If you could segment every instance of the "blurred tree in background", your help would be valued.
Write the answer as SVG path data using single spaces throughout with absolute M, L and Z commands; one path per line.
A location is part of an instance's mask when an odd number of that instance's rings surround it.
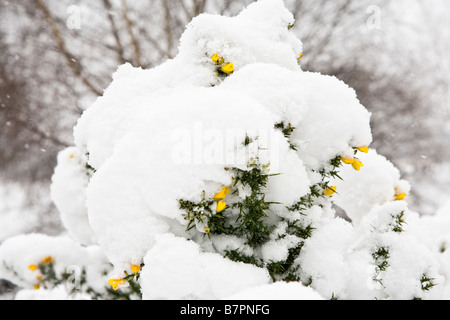
M 179 38 L 192 18 L 204 12 L 234 15 L 252 0 L 148 0 L 144 1 L 106 0 L 87 1 L 53 0 L 6 1 L 0 0 L 0 155 L 1 179 L 7 189 L 9 183 L 20 183 L 30 195 L 30 204 L 40 203 L 38 213 L 47 217 L 39 220 L 38 228 L 57 229 L 57 216 L 50 202 L 44 199 L 56 161 L 57 152 L 72 143 L 72 129 L 82 112 L 98 97 L 111 81 L 111 75 L 121 63 L 129 63 L 137 67 L 151 68 L 176 55 Z M 285 0 L 286 5 L 295 14 L 297 22 L 293 30 L 305 44 L 302 69 L 336 76 L 355 89 L 361 101 L 373 114 L 374 148 L 392 160 L 403 172 L 405 178 L 411 181 L 415 191 L 411 198 L 411 207 L 422 213 L 429 214 L 443 204 L 445 193 L 439 194 L 450 181 L 449 157 L 449 96 L 450 68 L 447 54 L 450 44 L 449 27 L 450 9 L 444 0 L 421 1 L 343 0 Z M 31 197 L 33 187 L 38 189 L 37 196 Z

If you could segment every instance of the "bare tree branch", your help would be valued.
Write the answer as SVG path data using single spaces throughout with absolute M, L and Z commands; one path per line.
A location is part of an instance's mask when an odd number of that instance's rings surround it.
M 106 12 L 111 28 L 112 33 L 116 43 L 116 50 L 118 57 L 119 63 L 122 64 L 126 62 L 126 59 L 125 59 L 123 46 L 119 35 L 118 29 L 115 22 L 112 11 L 112 6 L 109 0 L 103 0 L 103 4 L 105 8 Z
M 63 54 L 69 66 L 75 75 L 80 78 L 90 91 L 99 96 L 103 93 L 95 87 L 91 82 L 83 73 L 80 65 L 76 61 L 73 56 L 68 50 L 66 46 L 65 42 L 54 20 L 51 15 L 49 10 L 45 4 L 42 0 L 35 0 L 35 2 L 38 7 L 42 12 L 44 14 L 45 18 L 51 29 L 54 37 L 62 54 Z
M 45 140 L 49 141 L 55 146 L 64 148 L 68 146 L 69 145 L 65 142 L 64 142 L 59 139 L 54 135 L 50 135 L 43 131 L 42 130 L 42 129 L 35 125 L 33 125 L 31 121 L 25 121 L 17 117 L 16 117 L 11 120 L 14 121 L 17 126 L 28 131 L 29 132 L 34 134 L 38 136 L 40 141 Z
M 194 17 L 195 17 L 201 13 L 204 12 L 207 0 L 193 0 L 194 7 L 193 16 Z
M 122 14 L 127 26 L 127 30 L 129 37 L 130 37 L 133 49 L 134 57 L 134 61 L 137 66 L 142 66 L 140 48 L 137 40 L 133 32 L 133 24 L 129 17 L 129 10 L 127 5 L 126 0 L 122 0 L 121 2 L 122 6 Z
M 313 55 L 319 55 L 330 42 L 332 38 L 334 32 L 336 28 L 342 20 L 346 15 L 347 12 L 350 8 L 352 0 L 345 0 L 343 4 L 335 11 L 335 15 L 333 19 L 333 20 L 329 26 L 328 31 L 326 35 L 322 40 L 320 44 L 314 48 Z
M 166 41 L 167 47 L 166 45 L 167 51 L 167 55 L 168 53 L 169 58 L 172 58 L 173 41 L 173 37 L 171 25 L 171 16 L 168 1 L 164 0 L 162 0 L 162 3 L 164 11 L 164 23 L 165 29 L 164 27 Z
M 183 13 L 185 14 L 185 18 L 189 21 L 192 19 L 192 15 L 185 3 L 184 0 L 180 0 L 182 1 L 179 1 L 179 3 L 182 9 L 183 9 Z

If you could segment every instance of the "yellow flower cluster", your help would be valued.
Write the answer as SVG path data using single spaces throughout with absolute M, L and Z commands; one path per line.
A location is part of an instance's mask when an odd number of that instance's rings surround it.
M 53 258 L 54 257 L 48 256 L 41 260 L 41 264 L 54 264 L 55 262 Z M 34 272 L 38 271 L 39 267 L 39 266 L 35 264 L 32 264 L 28 266 L 28 269 L 33 272 Z M 39 275 L 36 275 L 36 280 L 41 281 L 43 278 L 41 274 L 37 274 Z M 40 283 L 38 283 L 34 285 L 34 289 L 39 290 L 41 286 L 40 287 Z
M 211 59 L 216 65 L 220 66 L 219 70 L 224 73 L 228 75 L 234 72 L 234 64 L 230 62 L 225 62 L 224 58 L 215 53 L 211 58 Z
M 358 158 L 348 158 L 342 157 L 341 160 L 344 163 L 352 166 L 356 171 L 360 171 L 361 169 L 364 165 Z M 369 152 L 369 148 L 366 146 L 362 146 L 364 147 L 360 147 L 354 148 L 357 150 L 364 153 L 368 153 Z
M 364 165 L 358 158 L 351 158 L 341 157 L 341 161 L 346 164 L 350 165 L 354 166 L 353 167 L 356 171 L 360 171 L 361 167 L 365 166 Z M 395 191 L 394 201 L 400 201 L 404 200 L 407 196 L 407 193 L 401 192 L 400 188 L 396 188 Z M 367 153 L 371 150 L 366 146 L 361 146 L 363 147 L 359 147 L 353 148 L 356 150 L 364 153 Z M 324 194 L 327 195 L 332 194 L 332 190 L 325 190 Z
M 131 271 L 135 274 L 133 275 L 129 275 L 127 274 L 129 273 L 125 272 L 126 277 L 125 278 L 115 279 L 110 279 L 108 282 L 109 285 L 111 285 L 114 291 L 117 291 L 131 279 L 129 278 L 134 278 L 136 274 L 137 276 L 141 270 L 141 266 L 139 265 L 132 264 L 130 267 Z
M 228 187 L 224 186 L 222 187 L 222 191 L 218 193 L 214 196 L 214 200 L 217 201 L 218 201 L 216 209 L 216 212 L 219 213 L 225 210 L 227 206 L 226 202 L 223 201 L 231 191 Z

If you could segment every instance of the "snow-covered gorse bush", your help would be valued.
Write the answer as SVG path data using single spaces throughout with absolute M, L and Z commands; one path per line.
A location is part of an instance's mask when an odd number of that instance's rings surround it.
M 52 197 L 60 212 L 68 234 L 57 238 L 34 234 L 7 239 L 0 248 L 0 276 L 24 288 L 16 298 L 161 299 L 238 299 L 242 298 L 297 299 L 438 299 L 449 297 L 450 254 L 446 247 L 448 220 L 444 213 L 430 218 L 423 218 L 408 209 L 406 201 L 410 187 L 391 163 L 369 147 L 372 141 L 369 113 L 359 102 L 354 91 L 335 77 L 301 71 L 302 43 L 291 31 L 295 19 L 280 0 L 261 0 L 249 6 L 236 17 L 201 14 L 189 24 L 181 39 L 178 56 L 151 70 L 144 70 L 125 64 L 114 74 L 112 83 L 98 100 L 83 114 L 74 130 L 75 146 L 60 153 L 51 188 Z M 350 219 L 345 220 L 336 214 L 343 209 Z

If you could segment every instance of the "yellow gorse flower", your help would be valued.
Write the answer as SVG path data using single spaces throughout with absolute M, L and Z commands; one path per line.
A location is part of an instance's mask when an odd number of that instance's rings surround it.
M 211 59 L 216 65 L 220 65 L 224 63 L 224 58 L 220 57 L 216 52 L 211 58 Z
M 142 268 L 138 265 L 131 265 L 131 269 L 133 273 L 137 274 L 141 269 Z
M 42 263 L 54 263 L 54 259 L 50 256 L 46 257 L 42 260 Z
M 221 71 L 227 74 L 230 74 L 234 72 L 234 67 L 233 63 L 229 62 L 230 63 L 227 63 L 221 67 Z
M 227 204 L 223 201 L 221 201 L 217 203 L 217 205 L 216 212 L 219 213 L 225 210 L 227 206 Z
M 363 147 L 357 147 L 356 149 L 360 151 L 360 152 L 367 153 L 368 153 L 370 149 L 366 146 L 361 146 Z
M 108 282 L 108 284 L 112 286 L 114 291 L 117 291 L 120 287 L 121 286 L 126 283 L 126 280 L 124 279 L 110 279 Z
M 354 158 L 341 158 L 341 161 L 345 163 L 346 164 L 352 164 L 356 161 L 355 160 Z
M 217 201 L 218 201 L 222 200 L 226 198 L 228 193 L 230 193 L 231 190 L 228 187 L 224 186 L 222 187 L 222 191 L 218 193 L 214 196 L 214 200 Z
M 219 56 L 218 52 L 217 54 L 216 52 L 211 58 L 215 65 L 221 66 L 218 70 L 226 74 L 230 74 L 234 72 L 234 67 L 233 63 L 229 62 L 225 63 L 225 61 L 223 57 Z
M 365 166 L 364 165 L 362 162 L 356 159 L 355 160 L 352 165 L 353 167 L 356 171 L 360 171 L 361 167 Z
M 404 200 L 407 196 L 407 193 L 404 193 L 400 192 L 399 188 L 396 188 L 395 191 L 396 191 L 395 195 L 395 199 L 396 201 L 400 201 Z
M 326 196 L 330 196 L 336 193 L 337 189 L 337 187 L 335 186 L 330 186 L 332 187 L 327 187 L 324 191 L 324 195 Z
M 297 61 L 300 61 L 303 57 L 303 53 L 301 53 L 297 59 Z
M 39 290 L 40 289 L 40 285 L 39 284 L 35 284 L 34 287 L 35 290 Z
M 38 266 L 33 264 L 29 266 L 28 269 L 32 271 L 36 271 L 38 268 Z
M 356 171 L 360 171 L 361 167 L 365 166 L 364 165 L 359 159 L 353 158 L 347 158 L 341 157 L 341 161 L 345 163 L 346 164 L 352 165 L 353 167 Z
M 402 194 L 397 194 L 395 200 L 398 201 L 404 200 L 405 197 L 406 199 L 407 195 L 406 193 L 400 193 Z

